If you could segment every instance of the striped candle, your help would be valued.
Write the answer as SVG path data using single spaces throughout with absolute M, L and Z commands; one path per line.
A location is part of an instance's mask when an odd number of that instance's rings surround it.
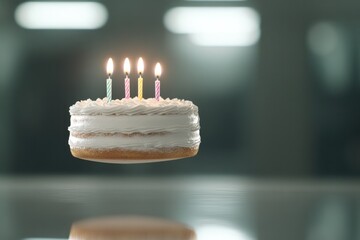
M 124 70 L 125 76 L 126 76 L 124 81 L 125 89 L 125 98 L 128 99 L 130 98 L 130 78 L 129 80 L 128 76 L 130 72 L 130 62 L 128 58 L 126 58 L 124 62 Z
M 155 74 L 156 78 L 155 85 L 155 97 L 158 102 L 160 98 L 160 83 L 159 79 L 161 75 L 161 67 L 160 63 L 157 63 L 155 67 Z
M 138 79 L 138 99 L 141 100 L 142 100 L 143 96 L 143 79 L 140 74 L 140 77 Z
M 155 82 L 155 97 L 158 102 L 160 98 L 160 81 L 157 79 Z
M 143 96 L 143 80 L 142 75 L 144 71 L 144 62 L 142 58 L 140 57 L 138 61 L 138 71 L 139 75 L 138 82 L 138 99 L 141 100 L 142 100 Z
M 107 102 L 109 103 L 112 99 L 112 80 L 109 75 L 109 78 L 107 80 L 107 89 L 106 87 L 107 91 Z
M 128 99 L 130 98 L 130 78 L 129 80 L 128 75 L 126 75 L 126 77 L 124 81 L 125 81 L 125 98 Z
M 107 70 L 108 78 L 106 82 L 106 90 L 107 102 L 109 103 L 112 99 L 112 81 L 111 76 L 113 73 L 114 65 L 113 67 L 113 62 L 112 58 L 109 58 L 107 65 Z

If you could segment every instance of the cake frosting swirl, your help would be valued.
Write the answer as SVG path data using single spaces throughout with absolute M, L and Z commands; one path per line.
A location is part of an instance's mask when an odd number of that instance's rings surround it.
M 108 104 L 107 99 L 108 98 L 98 99 L 94 101 L 90 99 L 76 102 L 73 106 L 70 107 L 70 114 L 73 115 L 140 115 L 181 115 L 194 113 L 198 114 L 198 107 L 191 102 L 187 100 L 173 99 L 162 99 L 162 98 L 158 101 L 153 98 L 139 100 L 136 96 L 135 98 L 126 99 L 124 98 L 120 100 L 118 99 L 110 101 Z

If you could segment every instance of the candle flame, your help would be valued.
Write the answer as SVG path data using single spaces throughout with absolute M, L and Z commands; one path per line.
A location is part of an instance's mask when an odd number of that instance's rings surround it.
M 109 76 L 113 74 L 114 66 L 112 58 L 109 58 L 108 62 L 107 63 L 107 73 Z
M 138 66 L 137 67 L 139 75 L 142 75 L 144 71 L 144 62 L 142 58 L 140 57 L 138 61 Z
M 155 67 L 155 74 L 156 78 L 160 78 L 162 71 L 160 63 L 157 63 Z
M 130 72 L 130 62 L 128 58 L 126 58 L 124 62 L 124 71 L 125 75 L 128 75 Z

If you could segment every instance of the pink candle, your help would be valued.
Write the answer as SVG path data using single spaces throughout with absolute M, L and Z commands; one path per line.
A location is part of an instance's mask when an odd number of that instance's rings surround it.
M 124 81 L 125 89 L 125 98 L 128 99 L 130 98 L 130 80 L 128 76 L 128 75 L 130 72 L 130 62 L 128 58 L 126 58 L 124 64 L 124 72 L 126 76 L 126 77 Z
M 130 78 L 129 80 L 128 75 L 126 75 L 126 77 L 124 81 L 125 81 L 125 98 L 128 99 L 130 98 Z
M 158 102 L 160 98 L 160 81 L 157 79 L 155 82 L 155 97 Z
M 156 78 L 155 85 L 155 97 L 158 102 L 160 98 L 160 83 L 159 79 L 161 74 L 161 66 L 158 62 L 155 67 L 155 74 Z

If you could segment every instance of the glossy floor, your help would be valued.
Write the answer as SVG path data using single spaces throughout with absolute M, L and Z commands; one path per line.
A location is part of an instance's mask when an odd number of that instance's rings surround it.
M 67 239 L 72 222 L 85 218 L 102 216 L 127 215 L 153 216 L 181 222 L 190 226 L 196 230 L 199 240 L 207 240 L 224 239 L 228 240 L 283 239 L 334 239 L 345 240 L 360 239 L 360 182 L 348 181 L 300 181 L 250 180 L 233 177 L 216 177 L 141 178 L 81 177 L 0 178 L 0 239 L 18 240 L 27 239 Z

